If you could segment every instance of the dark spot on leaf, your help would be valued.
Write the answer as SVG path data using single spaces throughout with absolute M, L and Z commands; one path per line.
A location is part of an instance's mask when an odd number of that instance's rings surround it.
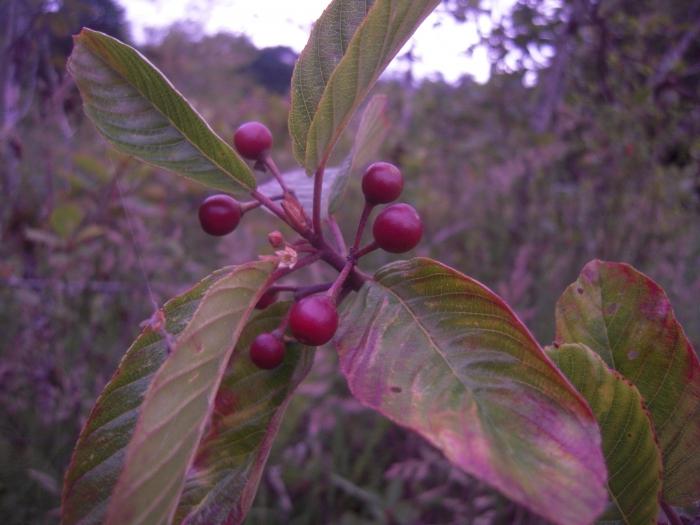
M 620 305 L 617 303 L 611 303 L 606 307 L 605 312 L 606 315 L 611 316 L 615 315 L 619 309 Z
M 632 438 L 632 433 L 628 433 L 627 437 L 630 438 Z
M 402 392 L 402 388 L 397 386 L 393 386 L 389 389 L 394 393 L 400 393 Z
M 235 407 L 236 401 L 234 394 L 228 389 L 222 388 L 217 393 L 214 404 L 214 411 L 219 414 L 223 416 L 229 415 L 233 412 Z
M 584 292 L 583 288 L 579 287 L 578 286 L 577 291 L 579 294 L 583 294 Z

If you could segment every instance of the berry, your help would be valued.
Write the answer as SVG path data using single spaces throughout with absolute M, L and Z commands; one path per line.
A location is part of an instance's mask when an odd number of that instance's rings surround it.
M 420 216 L 412 206 L 404 203 L 398 203 L 387 207 L 376 217 L 373 227 L 374 239 L 381 248 L 392 253 L 402 253 L 410 250 L 418 244 L 422 236 L 423 226 Z
M 267 290 L 261 297 L 258 301 L 255 306 L 256 309 L 262 310 L 268 307 L 274 303 L 277 299 L 277 290 Z
M 366 201 L 371 204 L 385 204 L 393 201 L 397 199 L 401 193 L 403 188 L 403 178 L 401 172 L 395 165 L 385 162 L 378 162 L 369 166 L 365 172 L 362 179 L 362 188 Z
M 240 205 L 236 200 L 229 196 L 224 194 L 217 194 L 209 197 L 203 201 L 199 208 L 199 220 L 202 228 L 206 233 L 216 236 L 223 236 L 233 231 L 238 225 L 242 215 L 242 210 Z
M 338 315 L 336 307 L 331 298 L 325 295 L 318 295 L 304 298 L 294 304 L 291 309 L 289 319 L 289 326 L 292 333 L 299 342 L 312 346 L 318 346 L 327 343 L 334 335 L 338 326 Z
M 271 246 L 276 249 L 284 246 L 284 238 L 281 232 L 276 230 L 268 233 L 268 241 Z
M 262 369 L 272 369 L 276 367 L 283 361 L 285 352 L 285 347 L 281 340 L 270 333 L 262 333 L 255 338 L 250 348 L 250 357 L 255 365 Z
M 253 121 L 242 124 L 236 131 L 234 135 L 234 146 L 240 155 L 250 160 L 259 160 L 265 152 L 266 152 L 272 147 L 272 135 L 269 129 L 261 123 Z

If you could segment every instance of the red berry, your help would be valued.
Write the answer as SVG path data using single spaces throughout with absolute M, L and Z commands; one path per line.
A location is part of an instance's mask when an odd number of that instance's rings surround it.
M 239 154 L 244 157 L 251 160 L 259 160 L 263 154 L 271 148 L 272 144 L 272 135 L 269 129 L 261 123 L 253 121 L 242 124 L 236 131 L 234 135 L 234 145 Z
M 403 178 L 401 172 L 395 165 L 385 162 L 378 162 L 369 166 L 365 172 L 362 179 L 362 190 L 368 203 L 373 204 L 385 204 L 393 201 L 397 199 L 401 193 L 403 188 Z
M 276 249 L 284 246 L 284 238 L 281 232 L 276 230 L 268 233 L 268 241 L 271 246 Z
M 270 333 L 262 333 L 255 338 L 250 348 L 250 357 L 254 364 L 260 368 L 265 369 L 272 369 L 276 367 L 283 361 L 285 352 L 284 343 Z
M 402 253 L 410 250 L 418 244 L 422 236 L 423 226 L 420 216 L 412 206 L 404 203 L 398 203 L 387 207 L 376 217 L 373 227 L 374 239 L 381 248 L 392 253 Z
M 318 346 L 327 343 L 334 335 L 338 326 L 338 315 L 336 307 L 330 297 L 323 295 L 317 295 L 304 298 L 294 304 L 290 310 L 289 325 L 290 329 L 295 338 L 301 343 L 312 346 Z
M 217 194 L 209 197 L 203 201 L 199 208 L 199 218 L 202 229 L 208 234 L 216 236 L 223 236 L 233 231 L 238 225 L 242 215 L 241 206 L 236 200 L 229 196 L 224 194 Z
M 277 290 L 267 290 L 261 297 L 256 304 L 254 308 L 262 310 L 276 302 L 277 298 Z

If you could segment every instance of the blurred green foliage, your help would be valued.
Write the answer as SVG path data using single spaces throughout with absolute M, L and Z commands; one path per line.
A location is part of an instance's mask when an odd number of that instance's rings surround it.
M 389 95 L 392 129 L 381 158 L 401 165 L 407 180 L 404 198 L 422 211 L 428 230 L 417 253 L 436 257 L 475 277 L 506 298 L 544 344 L 552 340 L 554 301 L 590 258 L 629 261 L 664 286 L 692 342 L 700 343 L 700 82 L 700 12 L 693 1 L 572 0 L 559 3 L 520 0 L 511 15 L 485 29 L 482 39 L 492 58 L 492 79 L 482 86 L 465 77 L 459 84 L 388 77 L 376 89 Z M 260 211 L 248 216 L 233 236 L 218 240 L 199 233 L 196 209 L 206 190 L 112 152 L 81 114 L 79 97 L 63 69 L 71 33 L 84 23 L 122 37 L 129 34 L 115 4 L 108 1 L 75 0 L 59 2 L 5 0 L 1 2 L 0 107 L 0 328 L 0 512 L 7 524 L 56 523 L 62 476 L 83 419 L 119 359 L 155 306 L 223 264 L 240 263 L 268 250 L 264 235 L 278 225 Z M 320 356 L 312 377 L 292 406 L 248 522 L 254 523 L 535 523 L 536 519 L 456 470 L 419 438 L 360 408 L 348 395 L 330 354 Z M 144 50 L 224 138 L 245 120 L 260 119 L 274 132 L 276 162 L 284 169 L 295 168 L 287 133 L 289 49 L 258 50 L 244 38 L 230 35 L 202 36 L 185 24 L 170 28 Z M 340 218 L 347 235 L 352 233 L 362 204 L 357 179 L 350 186 Z M 477 0 L 449 0 L 444 4 L 457 18 L 472 22 L 490 14 Z M 392 258 L 375 252 L 364 266 L 369 270 Z M 340 145 L 339 157 L 349 150 L 351 132 Z

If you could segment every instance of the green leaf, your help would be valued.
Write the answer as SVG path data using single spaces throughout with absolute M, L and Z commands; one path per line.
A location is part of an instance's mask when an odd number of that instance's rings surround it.
M 360 1 L 352 0 L 348 1 L 336 0 L 331 2 L 314 25 L 310 37 L 295 66 L 291 83 L 291 105 L 288 124 L 292 140 L 294 155 L 300 163 L 304 166 L 307 134 L 327 83 L 334 70 L 345 54 L 353 35 L 364 19 L 374 0 Z
M 187 326 L 178 338 L 172 353 L 158 370 L 150 384 L 142 403 L 137 423 L 127 449 L 124 464 L 108 506 L 106 525 L 167 523 L 171 521 L 177 506 L 184 482 L 212 411 L 216 394 L 237 341 L 275 266 L 273 262 L 255 262 L 240 266 L 212 286 L 205 294 Z
M 600 425 L 603 451 L 609 475 L 608 484 L 610 503 L 600 521 L 630 524 L 655 524 L 658 512 L 662 486 L 662 470 L 661 453 L 657 444 L 650 415 L 645 408 L 642 397 L 637 388 L 616 371 L 610 369 L 599 356 L 583 344 L 565 344 L 557 348 L 548 348 L 547 353 L 589 403 Z
M 258 484 L 272 444 L 291 396 L 296 388 L 309 372 L 313 362 L 314 350 L 295 343 L 288 343 L 284 364 L 271 371 L 260 370 L 248 358 L 248 348 L 258 334 L 271 331 L 278 326 L 289 307 L 289 303 L 277 303 L 259 314 L 249 322 L 242 334 L 216 398 L 214 411 L 208 431 L 199 446 L 193 466 L 188 473 L 183 493 L 175 518 L 175 523 L 202 524 L 210 525 L 242 522 L 254 498 Z
M 67 66 L 81 92 L 85 111 L 98 129 L 118 150 L 137 157 L 153 165 L 170 170 L 203 184 L 222 191 L 237 193 L 247 192 L 257 187 L 250 169 L 228 144 L 218 136 L 156 67 L 136 50 L 114 38 L 100 32 L 84 29 L 74 39 L 75 44 Z
M 320 165 L 325 163 L 339 136 L 379 76 L 428 14 L 439 4 L 441 0 L 377 0 L 373 2 L 354 0 L 334 0 L 318 20 L 295 68 L 292 80 L 292 103 L 289 119 L 289 127 L 297 160 L 311 173 Z
M 609 366 L 618 371 L 639 389 L 651 414 L 663 457 L 664 471 L 663 498 L 671 505 L 686 506 L 700 499 L 700 455 L 697 450 L 700 439 L 700 364 L 693 348 L 675 317 L 667 296 L 658 284 L 629 265 L 595 260 L 585 266 L 576 282 L 567 288 L 557 304 L 556 315 L 557 342 L 583 343 L 600 355 Z
M 167 358 L 167 345 L 162 333 L 151 326 L 147 326 L 127 351 L 115 373 L 98 398 L 80 435 L 65 477 L 62 499 L 62 524 L 70 525 L 79 523 L 83 525 L 100 524 L 104 522 L 108 501 L 123 465 L 126 446 L 130 441 L 144 395 L 156 372 Z M 161 310 L 166 323 L 165 330 L 176 338 L 187 326 L 205 293 L 216 283 L 231 273 L 232 268 L 224 268 L 207 277 L 191 289 L 167 302 Z
M 453 463 L 503 492 L 509 497 L 554 522 L 567 525 L 588 524 L 604 510 L 607 500 L 605 467 L 597 423 L 588 405 L 550 360 L 518 318 L 502 300 L 482 284 L 438 262 L 421 258 L 389 264 L 377 272 L 374 281 L 368 281 L 344 310 L 336 340 L 342 370 L 355 397 L 400 424 L 414 430 L 440 449 Z
M 52 229 L 64 240 L 73 235 L 83 220 L 85 215 L 80 205 L 69 202 L 61 204 L 54 209 L 51 214 L 49 220 Z
M 212 399 L 221 377 L 218 366 L 226 363 L 245 317 L 257 300 L 272 263 L 253 263 L 239 267 L 223 269 L 211 275 L 189 291 L 168 302 L 128 350 L 115 374 L 99 397 L 79 438 L 64 483 L 62 511 L 62 524 L 105 524 L 108 502 L 114 503 L 114 491 L 125 490 L 117 486 L 117 480 L 134 474 L 169 456 L 156 449 L 140 464 L 134 465 L 126 452 L 132 456 L 159 445 L 152 441 L 161 439 L 168 452 L 177 451 L 189 433 L 195 433 L 197 425 L 208 419 Z M 143 496 L 150 490 L 153 502 L 160 502 L 160 489 L 147 484 L 137 496 L 131 499 L 125 511 L 143 509 Z M 163 475 L 170 483 L 178 474 L 176 466 L 171 461 L 166 465 L 170 470 L 158 469 L 154 481 L 164 488 Z M 151 435 L 144 436 L 144 425 L 152 423 L 153 416 L 165 416 L 161 427 Z M 171 410 L 169 405 L 177 404 L 194 389 L 198 390 L 188 406 L 180 410 Z M 167 331 L 177 342 L 170 356 L 161 326 L 164 322 Z M 189 430 L 181 432 L 171 427 L 183 425 Z M 162 383 L 170 377 L 170 386 Z M 196 401 L 201 407 L 192 406 Z

